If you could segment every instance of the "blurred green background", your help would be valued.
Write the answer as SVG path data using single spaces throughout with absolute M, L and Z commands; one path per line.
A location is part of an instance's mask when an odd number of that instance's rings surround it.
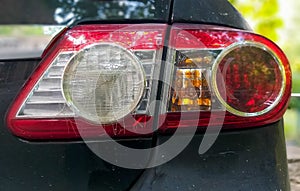
M 278 44 L 284 51 L 289 59 L 292 68 L 293 76 L 293 92 L 289 107 L 284 117 L 285 123 L 285 132 L 288 143 L 291 143 L 300 145 L 300 35 L 298 35 L 300 27 L 298 25 L 300 22 L 300 15 L 298 10 L 300 10 L 300 0 L 251 0 L 253 1 L 245 0 L 229 0 L 241 13 L 249 23 L 255 32 L 264 35 Z

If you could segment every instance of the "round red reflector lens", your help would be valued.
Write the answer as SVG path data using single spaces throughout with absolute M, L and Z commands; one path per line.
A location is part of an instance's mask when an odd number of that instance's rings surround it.
M 265 45 L 255 42 L 247 42 L 236 43 L 223 50 L 214 63 L 212 71 L 212 78 L 213 87 L 218 98 L 228 111 L 239 116 L 259 116 L 273 109 L 280 101 L 284 93 L 286 83 L 286 79 L 283 65 L 274 52 Z

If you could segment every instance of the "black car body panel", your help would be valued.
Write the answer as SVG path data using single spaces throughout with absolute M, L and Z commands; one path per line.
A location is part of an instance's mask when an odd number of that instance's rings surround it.
M 81 190 L 109 190 L 113 191 L 122 190 L 259 190 L 289 190 L 285 144 L 282 121 L 261 128 L 234 132 L 224 132 L 220 134 L 218 140 L 208 152 L 203 155 L 197 153 L 203 135 L 196 135 L 191 143 L 181 154 L 171 161 L 159 167 L 143 170 L 132 170 L 120 168 L 105 162 L 88 149 L 84 143 L 56 142 L 29 143 L 18 139 L 11 134 L 5 124 L 5 118 L 6 112 L 23 85 L 40 61 L 40 57 L 31 59 L 0 60 L 0 117 L 0 151 L 0 190 L 8 190 L 12 191 L 23 190 Z M 248 25 L 237 11 L 225 0 L 210 1 L 184 0 L 177 0 L 173 2 L 163 1 L 152 1 L 157 4 L 156 12 L 150 17 L 143 15 L 139 17 L 132 16 L 121 22 L 155 22 L 170 23 L 185 22 L 205 24 L 213 24 L 248 30 Z M 76 4 L 74 8 L 85 8 L 89 14 L 76 16 L 59 23 L 55 19 L 55 11 L 64 1 L 55 0 L 51 1 L 45 0 L 36 1 L 32 0 L 22 0 L 15 4 L 10 0 L 4 0 L 0 15 L 0 24 L 71 24 L 83 22 L 117 22 L 125 18 L 120 17 L 108 19 L 99 18 L 97 10 L 91 11 L 97 1 L 86 1 L 82 4 Z M 125 144 L 139 145 L 147 147 L 154 146 L 152 140 L 133 140 Z M 168 138 L 168 137 L 158 135 L 156 145 Z M 139 1 L 145 3 L 149 1 Z
M 0 24 L 56 24 L 69 25 L 82 22 L 112 22 L 116 23 L 121 22 L 150 22 L 187 23 L 198 23 L 222 25 L 242 29 L 249 30 L 249 25 L 231 4 L 225 0 L 216 0 L 212 1 L 204 0 L 160 0 L 156 1 L 140 0 L 122 1 L 123 3 L 119 1 L 102 1 L 86 0 L 82 1 L 66 0 L 41 0 L 37 1 L 33 0 L 2 0 L 3 9 L 1 9 L 0 16 Z
M 14 2 L 9 0 L 3 0 L 3 6 L 6 9 L 1 9 L 0 22 L 2 24 L 54 24 L 69 25 L 80 22 L 87 21 L 105 22 L 110 21 L 120 21 L 124 20 L 129 22 L 133 20 L 144 22 L 145 20 L 149 20 L 159 22 L 167 22 L 169 18 L 171 2 L 170 0 L 149 1 L 145 0 L 118 1 L 100 0 L 102 1 L 88 0 L 81 1 L 71 0 L 42 0 L 38 1 L 32 0 L 22 0 Z
M 145 171 L 142 177 L 133 188 L 132 191 L 169 190 L 195 190 L 199 191 L 212 190 L 216 191 L 231 190 L 289 190 L 287 162 L 286 157 L 285 140 L 283 130 L 283 120 L 271 125 L 255 129 L 235 132 L 225 132 L 221 133 L 217 140 L 209 151 L 202 155 L 198 155 L 198 149 L 202 139 L 202 135 L 196 135 L 187 148 L 179 155 L 174 159 L 168 163 L 153 169 L 149 169 Z M 163 142 L 167 137 L 160 136 L 159 140 Z
M 237 11 L 228 1 L 220 0 L 207 1 L 197 0 L 188 0 L 184 1 L 180 0 L 174 0 L 173 17 L 173 23 L 202 23 L 209 24 L 222 25 L 241 29 L 248 30 L 250 29 L 249 25 Z

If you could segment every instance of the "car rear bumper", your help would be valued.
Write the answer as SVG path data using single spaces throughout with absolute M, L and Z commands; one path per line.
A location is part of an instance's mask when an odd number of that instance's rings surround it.
M 171 161 L 158 167 L 144 170 L 131 170 L 118 167 L 107 163 L 99 158 L 82 143 L 57 143 L 49 144 L 45 143 L 35 144 L 24 143 L 11 136 L 8 136 L 6 131 L 1 133 L 0 146 L 1 151 L 0 160 L 1 167 L 0 174 L 0 190 L 8 190 L 12 191 L 19 190 L 78 190 L 82 191 L 89 190 L 116 190 L 145 191 L 176 190 L 256 190 L 268 191 L 280 190 L 285 191 L 290 190 L 288 174 L 285 142 L 282 121 L 274 124 L 256 129 L 233 132 L 224 132 L 220 134 L 217 140 L 207 153 L 198 155 L 198 149 L 202 139 L 203 135 L 196 135 L 184 151 Z M 152 141 L 133 141 L 131 145 L 150 145 Z M 170 137 L 159 137 L 158 141 L 164 141 Z
M 242 131 L 221 133 L 215 143 L 208 152 L 202 155 L 198 155 L 198 149 L 202 139 L 202 135 L 197 135 L 185 150 L 181 154 L 171 161 L 161 166 L 151 169 L 146 170 L 140 179 L 133 187 L 130 191 L 171 190 L 212 190 L 216 191 L 233 190 L 260 190 L 265 191 L 286 190 L 290 190 L 287 166 L 286 151 L 284 134 L 283 130 L 282 121 L 268 126 L 255 129 Z M 161 137 L 160 140 L 168 139 L 166 137 Z

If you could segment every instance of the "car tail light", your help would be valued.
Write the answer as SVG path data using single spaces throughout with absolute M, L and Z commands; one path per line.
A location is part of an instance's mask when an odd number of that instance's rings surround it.
M 48 49 L 40 65 L 26 84 L 15 101 L 8 115 L 8 125 L 14 134 L 25 139 L 56 139 L 77 138 L 81 136 L 96 137 L 106 133 L 99 130 L 99 124 L 112 137 L 132 136 L 138 134 L 149 134 L 152 130 L 152 117 L 149 105 L 151 97 L 155 97 L 156 89 L 152 82 L 159 70 L 160 63 L 166 26 L 159 24 L 153 25 L 81 25 L 65 31 Z M 84 127 L 83 133 L 79 133 L 77 127 L 79 123 Z
M 196 126 L 199 130 L 221 125 L 223 129 L 234 129 L 256 127 L 275 122 L 283 116 L 291 93 L 291 73 L 287 59 L 282 51 L 273 43 L 264 37 L 248 32 L 228 28 L 198 25 L 183 25 L 175 24 L 168 31 L 166 25 L 160 24 L 138 24 L 136 25 L 81 25 L 64 31 L 48 48 L 40 65 L 25 85 L 16 99 L 7 116 L 7 123 L 13 133 L 19 137 L 30 140 L 71 139 L 83 137 L 96 137 L 107 135 L 117 138 L 137 136 L 151 136 L 153 129 L 159 128 L 159 133 L 165 133 L 181 128 Z M 150 103 L 156 101 L 159 97 L 164 104 L 155 104 L 160 108 L 150 107 Z M 169 45 L 168 50 L 163 55 L 164 45 Z M 166 83 L 155 83 L 156 78 Z M 161 122 L 157 125 L 157 116 Z M 99 126 L 104 128 L 99 131 Z M 79 134 L 78 125 L 81 129 Z
M 165 91 L 167 107 L 162 109 L 161 118 L 163 124 L 160 128 L 161 133 L 180 127 L 188 127 L 195 126 L 205 129 L 208 125 L 213 126 L 217 126 L 221 125 L 223 129 L 231 129 L 253 127 L 260 126 L 274 122 L 280 119 L 285 111 L 291 92 L 291 73 L 287 59 L 284 54 L 275 44 L 263 37 L 249 32 L 217 27 L 193 25 L 174 25 L 171 32 L 169 57 L 168 60 L 172 62 L 167 67 L 170 73 L 166 75 L 164 81 L 170 83 L 166 87 Z

